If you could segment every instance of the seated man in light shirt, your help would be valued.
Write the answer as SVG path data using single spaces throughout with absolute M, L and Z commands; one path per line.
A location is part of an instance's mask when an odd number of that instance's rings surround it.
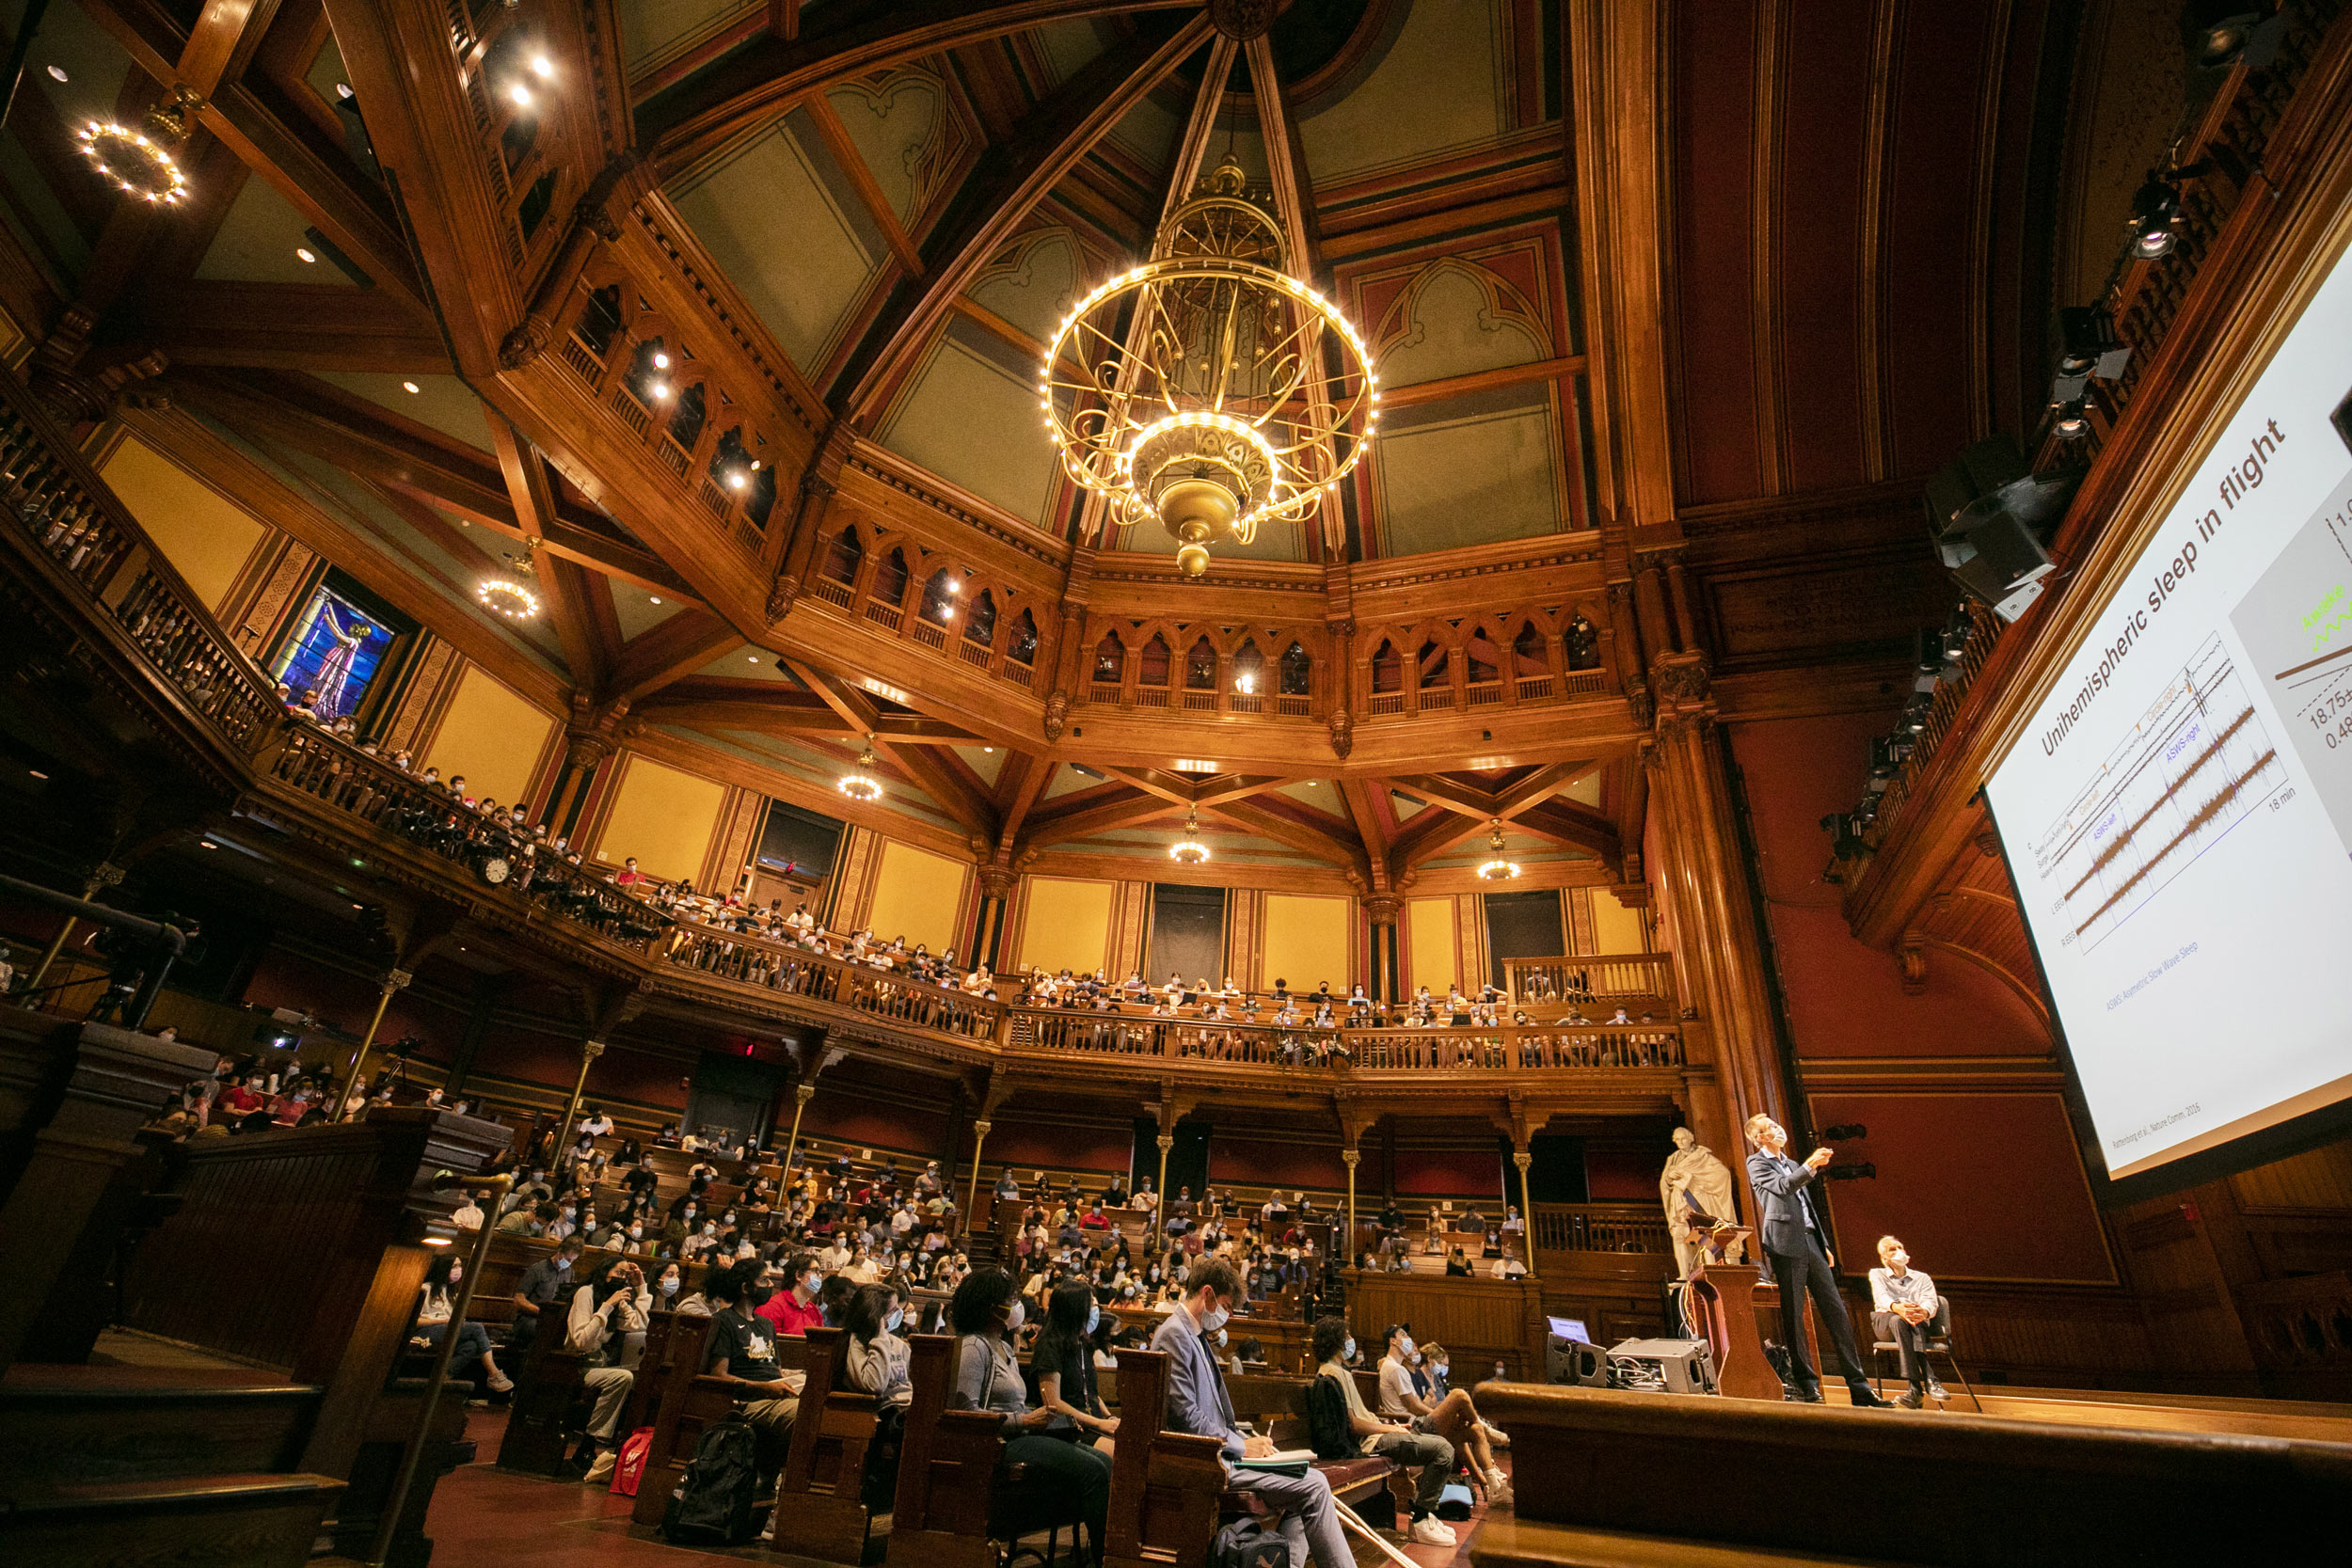
M 1942 1304 L 1930 1275 L 1909 1267 L 1908 1252 L 1899 1239 L 1889 1234 L 1879 1239 L 1877 1249 L 1882 1265 L 1868 1272 L 1873 1303 L 1872 1321 L 1874 1338 L 1898 1344 L 1901 1371 L 1911 1387 L 1898 1402 L 1907 1408 L 1919 1409 L 1928 1399 L 1943 1402 L 1947 1394 L 1931 1374 L 1921 1346 Z

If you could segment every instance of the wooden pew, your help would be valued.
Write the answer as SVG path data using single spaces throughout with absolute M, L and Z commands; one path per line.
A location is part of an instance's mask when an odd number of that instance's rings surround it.
M 1250 1422 L 1255 1430 L 1272 1438 L 1278 1448 L 1309 1448 L 1307 1395 L 1315 1378 L 1260 1374 L 1227 1375 L 1227 1390 L 1237 1419 Z M 1356 1508 L 1375 1526 L 1391 1522 L 1408 1510 L 1414 1488 L 1414 1475 L 1388 1459 L 1361 1455 L 1341 1460 L 1318 1460 L 1313 1466 L 1326 1477 L 1335 1497 Z M 1368 1408 L 1377 1408 L 1376 1379 Z
M 1014 1501 L 1024 1480 L 1017 1465 L 1008 1471 L 1000 1498 L 996 1474 L 1004 1446 L 1001 1416 L 990 1411 L 947 1409 L 959 1341 L 950 1335 L 917 1336 L 911 1338 L 913 1399 L 907 1417 L 886 1561 L 890 1568 L 994 1568 L 1002 1556 L 997 1543 L 1021 1529 Z
M 724 1418 L 738 1402 L 739 1391 L 729 1381 L 703 1375 L 710 1319 L 702 1319 L 700 1343 L 687 1337 L 692 1319 L 673 1327 L 670 1366 L 660 1374 L 660 1387 L 653 1418 L 654 1436 L 632 1514 L 636 1524 L 658 1525 L 707 1426 Z M 773 1339 L 779 1370 L 804 1370 L 806 1340 L 799 1336 L 780 1336 Z
M 589 1357 L 565 1350 L 560 1318 L 535 1335 L 520 1367 L 509 1370 L 516 1386 L 507 1421 L 496 1461 L 498 1468 L 553 1477 L 562 1472 L 572 1434 L 579 1426 L 574 1414 L 582 1402 Z
M 1119 1354 L 1118 1386 L 1120 1427 L 1116 1440 L 1103 1556 L 1104 1568 L 1203 1568 L 1217 1527 L 1228 1482 L 1219 1441 L 1213 1437 L 1168 1432 L 1164 1427 L 1168 1384 L 1168 1358 L 1162 1352 L 1124 1351 Z
M 1471 1549 L 1479 1568 L 1580 1568 L 1591 1564 L 1808 1564 L 1864 1560 L 1934 1568 L 2067 1568 L 2088 1562 L 2166 1568 L 2299 1560 L 2339 1535 L 2352 1504 L 2352 1445 L 2050 1424 L 1959 1414 L 1941 1415 L 1529 1385 L 1484 1384 L 1477 1393 L 1482 1411 L 1512 1433 L 1518 1473 L 1552 1482 L 1522 1489 L 1511 1527 L 1486 1526 Z
M 868 1468 L 882 1460 L 875 1443 L 882 1423 L 876 1399 L 849 1386 L 846 1361 L 850 1335 L 839 1328 L 812 1328 L 806 1336 L 805 1385 L 777 1498 L 773 1536 L 775 1548 L 846 1565 L 863 1562 L 874 1513 L 868 1505 Z

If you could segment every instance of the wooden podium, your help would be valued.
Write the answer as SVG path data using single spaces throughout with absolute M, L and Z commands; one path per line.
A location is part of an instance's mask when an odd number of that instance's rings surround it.
M 1776 1401 L 1785 1397 L 1781 1379 L 1766 1358 L 1756 1325 L 1756 1294 L 1760 1284 L 1772 1294 L 1773 1281 L 1755 1264 L 1708 1261 L 1703 1255 L 1688 1278 L 1689 1310 L 1712 1349 L 1718 1392 L 1724 1396 Z

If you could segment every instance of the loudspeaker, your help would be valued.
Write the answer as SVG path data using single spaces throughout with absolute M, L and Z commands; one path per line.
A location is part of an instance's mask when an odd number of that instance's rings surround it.
M 2015 621 L 2042 592 L 2041 580 L 2054 566 L 2035 531 L 2010 513 L 2002 512 L 1983 521 L 1961 537 L 1939 544 L 1939 554 L 1968 592 L 1991 604 L 2006 620 Z
M 1609 1382 L 1606 1360 L 1599 1349 L 1590 1344 L 1552 1337 L 1547 1345 L 1547 1377 L 1550 1384 L 1587 1386 L 1607 1386 Z

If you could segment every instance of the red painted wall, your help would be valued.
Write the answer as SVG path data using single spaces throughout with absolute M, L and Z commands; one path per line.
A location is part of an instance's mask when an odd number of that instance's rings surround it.
M 1001 1111 L 992 1120 L 992 1129 L 982 1151 L 982 1164 L 991 1167 L 1009 1164 L 1026 1182 L 1035 1170 L 1127 1174 L 1134 1143 L 1133 1129 L 1056 1123 L 1026 1117 L 1017 1118 Z
M 1395 1189 L 1399 1196 L 1465 1198 L 1500 1202 L 1503 1197 L 1503 1162 L 1491 1142 L 1482 1148 L 1435 1148 L 1400 1146 L 1396 1152 Z
M 1658 1176 L 1663 1161 L 1630 1150 L 1586 1148 L 1585 1157 L 1588 1196 L 1593 1203 L 1658 1201 Z
M 1281 1141 L 1238 1136 L 1220 1132 L 1212 1133 L 1210 1155 L 1211 1181 L 1216 1184 L 1265 1185 L 1343 1193 L 1347 1184 L 1347 1172 L 1338 1146 L 1301 1141 Z
M 1942 956 L 1931 962 L 1927 989 L 1920 996 L 1904 995 L 1896 958 L 1853 940 L 1840 911 L 1842 889 L 1820 881 L 1830 849 L 1820 817 L 1852 806 L 1867 772 L 1870 739 L 1893 727 L 1895 709 L 1885 712 L 1731 725 L 1733 753 L 1742 770 L 1757 840 L 1757 871 L 1766 897 L 1799 1057 L 2042 1054 L 2050 1043 L 2038 1016 L 2000 980 L 1963 960 Z
M 919 1160 L 941 1158 L 945 1150 L 948 1133 L 948 1119 L 944 1109 L 935 1112 L 870 1098 L 852 1084 L 836 1085 L 829 1076 L 821 1077 L 803 1122 L 803 1136 L 813 1136 L 915 1156 Z M 968 1149 L 960 1149 L 959 1156 L 968 1155 Z
M 1869 1136 L 1840 1148 L 1841 1159 L 1867 1159 L 1878 1166 L 1877 1180 L 1832 1182 L 1828 1192 L 1842 1266 L 1857 1273 L 1868 1268 L 1880 1235 L 1901 1236 L 1916 1264 L 1934 1277 L 2112 1283 L 2114 1275 L 2067 1113 L 2058 1094 L 2036 1092 L 2016 1094 L 1920 1093 L 1838 1093 L 1809 1096 L 1816 1126 L 1860 1123 Z

